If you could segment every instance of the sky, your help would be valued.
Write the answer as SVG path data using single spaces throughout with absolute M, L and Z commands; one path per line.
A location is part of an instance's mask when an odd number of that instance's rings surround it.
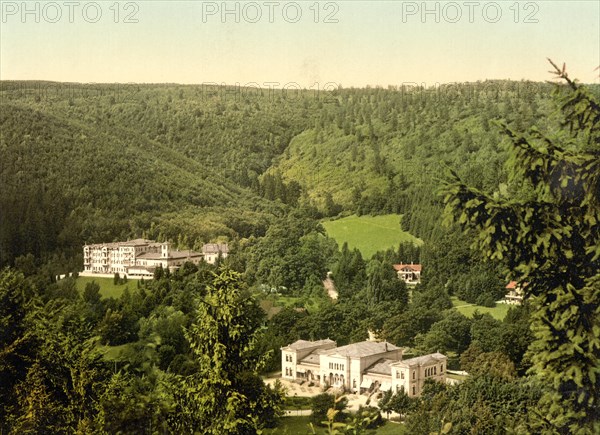
M 565 63 L 571 76 L 588 83 L 599 82 L 600 50 L 600 1 L 460 1 L 454 2 L 390 1 L 258 1 L 254 2 L 190 1 L 66 1 L 50 2 L 1 1 L 0 44 L 0 80 L 45 80 L 88 83 L 170 83 L 194 84 L 210 83 L 272 87 L 324 88 L 331 85 L 353 87 L 417 84 L 433 87 L 437 84 L 494 79 L 530 80 L 541 81 L 550 79 L 548 57 L 560 64 Z

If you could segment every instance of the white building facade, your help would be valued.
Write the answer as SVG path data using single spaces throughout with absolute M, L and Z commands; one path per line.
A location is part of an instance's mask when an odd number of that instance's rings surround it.
M 507 292 L 504 299 L 504 303 L 516 305 L 521 305 L 523 302 L 524 293 L 523 290 L 524 285 L 519 284 L 515 281 L 510 281 L 506 286 Z
M 401 263 L 399 264 L 394 264 L 393 266 L 397 273 L 398 278 L 402 280 L 409 285 L 415 285 L 421 282 L 421 276 L 422 264 L 405 264 Z
M 189 250 L 180 251 L 171 249 L 168 242 L 161 243 L 144 239 L 136 239 L 131 241 L 87 245 L 83 246 L 84 269 L 83 274 L 103 274 L 112 275 L 116 273 L 133 277 L 152 277 L 156 268 L 160 267 L 173 271 L 187 262 L 198 264 L 203 261 L 213 264 L 216 257 L 212 253 L 212 249 L 207 249 L 207 253 L 204 253 L 204 248 L 213 244 L 204 245 L 202 253 Z M 228 250 L 226 244 L 219 244 L 218 247 L 227 252 L 221 256 L 226 257 Z
M 202 248 L 202 252 L 205 261 L 209 264 L 214 264 L 220 256 L 223 259 L 227 257 L 229 252 L 228 245 L 225 243 L 207 243 Z
M 432 379 L 444 383 L 446 383 L 447 357 L 440 353 L 434 353 L 397 362 L 391 364 L 391 368 L 393 392 L 397 392 L 403 389 L 410 397 L 420 396 L 422 391 L 425 380 Z
M 333 340 L 311 341 L 299 340 L 281 349 L 282 353 L 282 377 L 291 381 L 303 380 L 320 385 L 328 385 L 359 393 L 376 390 L 397 392 L 403 389 L 409 396 L 420 396 L 425 379 L 430 378 L 445 383 L 446 356 L 437 353 L 402 361 L 402 349 L 386 342 L 363 341 L 338 348 Z

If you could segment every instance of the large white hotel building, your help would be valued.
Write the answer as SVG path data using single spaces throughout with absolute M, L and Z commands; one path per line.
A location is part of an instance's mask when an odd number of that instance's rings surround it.
M 87 245 L 83 246 L 84 268 L 83 275 L 104 274 L 112 275 L 116 273 L 130 277 L 152 277 L 156 268 L 161 266 L 165 269 L 175 270 L 186 262 L 197 264 L 202 261 L 213 265 L 219 256 L 225 258 L 228 254 L 228 244 L 213 243 L 204 245 L 201 253 L 189 250 L 180 251 L 171 249 L 168 242 L 162 243 L 144 239 L 136 239 L 123 242 L 106 243 Z

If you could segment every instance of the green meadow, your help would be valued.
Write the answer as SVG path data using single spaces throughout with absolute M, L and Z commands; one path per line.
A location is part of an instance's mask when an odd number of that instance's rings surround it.
M 477 311 L 482 314 L 489 313 L 493 317 L 498 320 L 502 321 L 505 317 L 509 310 L 512 305 L 501 303 L 497 303 L 495 307 L 493 308 L 486 307 L 473 304 L 463 301 L 454 296 L 451 299 L 454 307 L 461 313 L 467 317 L 472 317 L 475 311 Z
M 100 286 L 100 293 L 102 297 L 107 298 L 113 297 L 114 298 L 119 298 L 127 286 L 131 291 L 137 287 L 137 280 L 129 280 L 126 284 L 115 285 L 113 279 L 114 278 L 94 277 L 83 277 L 81 276 L 76 279 L 76 286 L 79 292 L 82 294 L 87 283 L 94 281 Z
M 375 253 L 381 250 L 385 250 L 391 247 L 396 248 L 402 242 L 412 242 L 419 245 L 423 243 L 421 240 L 402 230 L 400 225 L 401 215 L 393 214 L 373 216 L 358 216 L 354 215 L 340 219 L 335 220 L 323 221 L 322 223 L 329 237 L 335 239 L 340 246 L 346 241 L 350 249 L 358 248 L 365 259 L 369 259 Z

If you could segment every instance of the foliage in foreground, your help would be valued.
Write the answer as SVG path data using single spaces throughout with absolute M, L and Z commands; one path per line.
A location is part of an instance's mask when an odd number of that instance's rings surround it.
M 273 424 L 275 418 L 282 413 L 283 398 L 278 388 L 274 391 L 263 383 L 258 373 L 265 358 L 254 351 L 262 317 L 254 300 L 242 291 L 240 275 L 230 271 L 224 271 L 215 277 L 198 309 L 195 321 L 185 334 L 192 352 L 199 364 L 199 371 L 192 376 L 175 378 L 177 411 L 172 423 L 177 432 L 198 432 L 208 434 L 254 434 L 265 422 Z
M 124 291 L 122 308 L 113 300 L 100 300 L 97 286 L 90 285 L 81 299 L 72 280 L 65 279 L 57 284 L 46 283 L 39 289 L 20 273 L 10 269 L 0 270 L 0 432 L 9 434 L 36 433 L 182 433 L 251 434 L 266 426 L 272 425 L 282 412 L 282 388 L 266 386 L 258 375 L 264 357 L 254 348 L 264 316 L 253 299 L 243 292 L 239 274 L 223 270 L 217 273 L 188 268 L 190 274 L 184 277 L 178 273 L 151 283 L 154 293 L 143 298 L 144 287 L 132 295 Z M 127 355 L 108 362 L 102 355 L 99 334 L 106 320 L 98 309 L 112 314 L 107 305 L 112 305 L 118 313 L 134 318 L 139 330 L 129 331 L 140 340 L 128 344 Z M 187 301 L 192 321 L 188 324 L 187 315 L 176 308 L 182 287 L 186 294 L 195 296 L 200 305 L 196 312 L 190 306 L 193 302 Z M 196 288 L 201 283 L 208 283 L 204 294 Z M 188 325 L 185 337 L 182 329 Z M 148 310 L 142 318 L 137 316 Z
M 510 196 L 490 195 L 466 185 L 458 179 L 444 188 L 446 207 L 459 223 L 477 232 L 478 236 L 474 244 L 487 258 L 505 263 L 511 277 L 521 283 L 533 308 L 533 329 L 535 340 L 530 348 L 533 370 L 546 387 L 531 430 L 535 432 L 589 434 L 600 433 L 600 106 L 590 92 L 553 64 L 558 77 L 566 81 L 566 86 L 556 86 L 567 129 L 548 135 L 534 129 L 527 135 L 518 134 L 505 127 L 505 131 L 512 142 L 511 180 L 513 191 Z

